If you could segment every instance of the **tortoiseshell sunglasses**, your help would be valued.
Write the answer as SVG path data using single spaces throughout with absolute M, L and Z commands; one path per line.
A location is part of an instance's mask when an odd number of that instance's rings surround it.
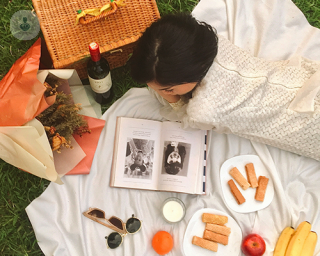
M 108 219 L 105 218 L 105 212 L 102 210 L 98 208 L 89 208 L 89 210 L 83 213 L 84 216 L 89 218 L 117 232 L 112 232 L 110 235 L 105 237 L 106 238 L 106 242 L 108 246 L 110 249 L 114 249 L 118 247 L 122 244 L 123 240 L 123 237 L 127 235 L 128 234 L 133 234 L 137 232 L 141 229 L 142 224 L 141 221 L 132 214 L 132 217 L 128 219 L 126 223 L 125 223 L 120 219 L 117 217 L 113 216 Z

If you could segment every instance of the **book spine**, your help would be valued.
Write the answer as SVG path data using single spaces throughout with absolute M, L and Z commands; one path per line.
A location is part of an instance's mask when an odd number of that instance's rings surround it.
M 205 134 L 204 143 L 204 155 L 203 170 L 203 189 L 202 194 L 206 194 L 206 166 L 207 150 L 207 133 Z

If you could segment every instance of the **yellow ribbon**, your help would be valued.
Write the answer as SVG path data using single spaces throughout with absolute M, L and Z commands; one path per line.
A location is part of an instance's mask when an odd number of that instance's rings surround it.
M 109 3 L 99 8 L 97 8 L 87 9 L 83 11 L 77 15 L 75 24 L 76 26 L 79 22 L 79 19 L 86 16 L 86 15 L 97 16 L 104 12 L 109 11 L 112 9 L 111 4 Z M 119 1 L 114 1 L 117 5 L 119 7 L 125 6 L 125 0 L 117 0 Z

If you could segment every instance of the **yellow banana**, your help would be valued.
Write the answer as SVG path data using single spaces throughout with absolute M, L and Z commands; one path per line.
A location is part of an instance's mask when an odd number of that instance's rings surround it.
M 314 255 L 314 251 L 317 243 L 317 233 L 312 231 L 310 231 L 306 239 L 302 248 L 301 255 L 302 256 L 312 256 Z
M 285 256 L 301 256 L 302 248 L 305 241 L 311 230 L 311 225 L 309 222 L 305 221 L 304 221 L 300 223 L 296 230 L 289 243 Z
M 293 227 L 286 227 L 281 233 L 276 244 L 274 251 L 273 256 L 285 256 L 286 250 L 289 244 L 291 238 L 295 231 Z

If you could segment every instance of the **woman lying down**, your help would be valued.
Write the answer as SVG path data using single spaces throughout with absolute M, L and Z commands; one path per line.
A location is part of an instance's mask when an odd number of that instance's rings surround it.
M 320 88 L 320 62 L 313 61 L 300 57 L 288 60 L 278 61 L 270 61 L 253 56 L 221 36 L 217 35 L 214 29 L 206 23 L 196 21 L 190 14 L 177 14 L 163 17 L 148 28 L 140 39 L 131 59 L 132 78 L 141 83 L 146 83 L 154 94 L 164 106 L 161 110 L 162 115 L 168 119 L 175 121 L 179 120 L 187 127 L 203 129 L 212 129 L 219 132 L 235 134 L 252 140 L 270 145 L 305 156 L 320 160 L 320 96 L 318 92 Z

